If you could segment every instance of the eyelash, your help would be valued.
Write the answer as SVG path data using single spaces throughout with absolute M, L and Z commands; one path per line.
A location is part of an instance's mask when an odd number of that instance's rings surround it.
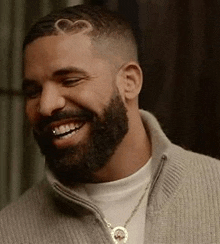
M 24 85 L 23 89 L 23 93 L 25 97 L 29 99 L 33 99 L 37 97 L 39 93 L 40 94 L 42 91 L 42 89 L 39 85 L 39 87 L 35 85 L 30 85 L 28 86 L 27 84 L 26 88 Z M 76 78 L 66 79 L 62 81 L 63 86 L 68 87 L 76 86 L 83 78 L 79 77 L 81 78 Z
M 67 79 L 62 81 L 62 84 L 65 86 L 72 86 L 77 85 L 77 83 L 81 81 L 83 78 L 70 78 L 72 79 Z
M 29 99 L 33 99 L 37 97 L 39 93 L 40 94 L 42 90 L 42 88 L 37 86 L 36 87 L 32 87 L 30 86 L 25 88 L 24 87 L 23 92 L 24 96 Z

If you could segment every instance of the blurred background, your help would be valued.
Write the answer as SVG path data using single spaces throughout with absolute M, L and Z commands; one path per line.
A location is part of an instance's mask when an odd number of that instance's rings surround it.
M 140 107 L 153 112 L 161 123 L 163 128 L 171 141 L 188 149 L 218 158 L 220 158 L 220 0 L 214 0 L 89 0 L 0 0 L 0 60 L 1 64 L 0 81 L 0 209 L 10 202 L 17 199 L 22 193 L 42 178 L 44 169 L 44 159 L 40 154 L 38 148 L 33 139 L 32 131 L 25 117 L 24 110 L 24 101 L 21 91 L 22 74 L 21 73 L 22 57 L 21 53 L 23 38 L 30 26 L 40 17 L 52 11 L 68 6 L 84 3 L 105 6 L 112 10 L 117 10 L 130 21 L 138 37 L 140 52 L 140 60 L 144 73 L 144 84 L 140 98 Z

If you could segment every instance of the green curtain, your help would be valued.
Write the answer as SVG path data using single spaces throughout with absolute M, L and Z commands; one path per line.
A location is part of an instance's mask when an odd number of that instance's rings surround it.
M 1 63 L 0 82 L 0 209 L 10 202 L 17 199 L 23 192 L 43 177 L 44 165 L 44 160 L 40 153 L 38 148 L 34 141 L 31 129 L 25 117 L 24 106 L 24 100 L 21 91 L 22 73 L 22 44 L 25 34 L 32 24 L 40 17 L 54 10 L 67 6 L 83 3 L 83 0 L 37 0 L 33 1 L 25 0 L 0 0 L 0 59 Z

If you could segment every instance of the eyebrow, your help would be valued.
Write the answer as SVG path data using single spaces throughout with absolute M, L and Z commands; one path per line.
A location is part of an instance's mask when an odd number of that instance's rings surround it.
M 71 67 L 65 67 L 57 70 L 52 73 L 52 77 L 53 77 L 57 78 L 55 77 L 63 76 L 71 74 L 79 74 L 84 76 L 88 76 L 88 73 L 82 69 L 75 67 L 69 66 Z M 22 88 L 23 90 L 25 86 L 29 84 L 27 83 L 36 83 L 36 81 L 31 79 L 25 78 L 24 77 L 22 84 Z
M 58 76 L 62 76 L 75 73 L 75 74 L 79 74 L 83 75 L 88 76 L 88 73 L 82 69 L 75 67 L 64 67 L 66 68 L 62 68 L 57 70 L 53 72 L 52 76 L 54 77 Z

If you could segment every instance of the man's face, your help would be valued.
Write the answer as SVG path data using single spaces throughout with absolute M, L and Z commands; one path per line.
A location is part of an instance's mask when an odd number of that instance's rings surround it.
M 24 59 L 24 80 L 23 89 L 27 96 L 26 107 L 26 112 L 31 123 L 34 129 L 34 134 L 49 167 L 64 184 L 70 184 L 75 181 L 92 181 L 92 173 L 103 167 L 109 160 L 127 132 L 128 130 L 128 121 L 125 107 L 115 83 L 116 75 L 112 66 L 108 61 L 100 58 L 94 54 L 90 40 L 87 36 L 80 34 L 73 35 L 62 35 L 39 38 L 26 47 Z

